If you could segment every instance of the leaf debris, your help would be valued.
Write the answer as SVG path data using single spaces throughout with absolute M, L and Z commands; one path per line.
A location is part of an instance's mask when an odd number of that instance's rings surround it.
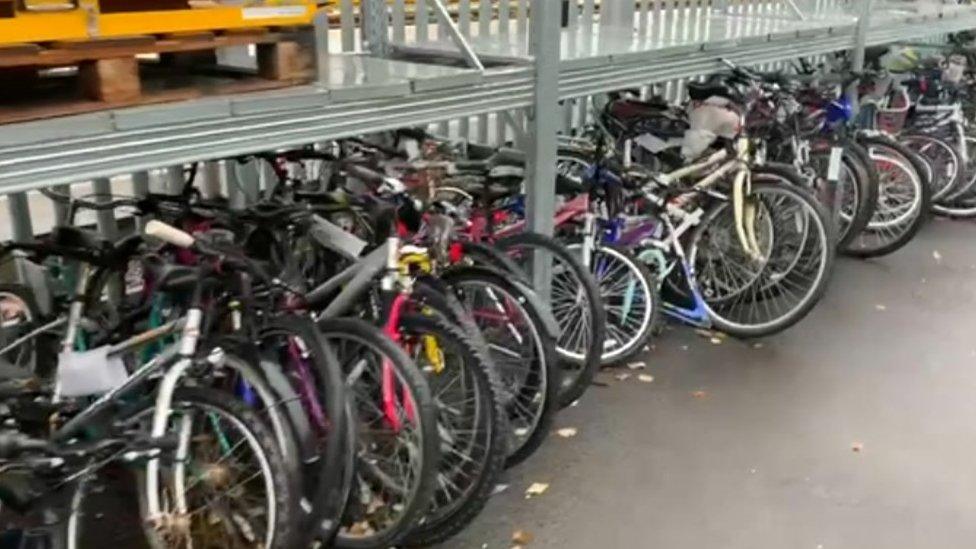
M 546 492 L 549 487 L 549 483 L 544 483 L 534 482 L 526 489 L 525 494 L 525 499 L 530 499 L 536 496 L 540 496 Z

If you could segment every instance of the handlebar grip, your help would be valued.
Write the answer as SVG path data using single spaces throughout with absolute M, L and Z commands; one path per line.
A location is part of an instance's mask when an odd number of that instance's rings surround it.
M 195 241 L 194 237 L 188 233 L 158 220 L 152 220 L 147 223 L 144 232 L 145 235 L 153 237 L 173 245 L 182 248 L 188 248 L 192 247 Z
M 347 172 L 351 175 L 368 183 L 377 184 L 381 184 L 386 180 L 386 175 L 361 165 L 353 163 L 346 163 L 345 167 Z

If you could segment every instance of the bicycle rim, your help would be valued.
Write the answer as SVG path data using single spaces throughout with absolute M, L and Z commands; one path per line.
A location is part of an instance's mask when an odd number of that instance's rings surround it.
M 756 184 L 750 196 L 757 206 L 757 220 L 762 221 L 756 235 L 761 249 L 761 259 L 746 258 L 735 235 L 732 207 L 726 202 L 713 209 L 706 221 L 694 235 L 689 258 L 696 271 L 706 308 L 718 327 L 735 335 L 746 336 L 766 335 L 784 329 L 801 318 L 814 304 L 824 289 L 832 258 L 829 233 L 823 216 L 812 199 L 799 196 L 802 191 L 781 185 Z M 716 288 L 736 288 L 732 293 L 719 293 Z M 740 282 L 717 281 L 721 276 Z

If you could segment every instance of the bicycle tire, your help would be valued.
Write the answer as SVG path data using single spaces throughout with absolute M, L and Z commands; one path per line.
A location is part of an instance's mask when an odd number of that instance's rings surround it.
M 797 185 L 783 185 L 774 183 L 754 182 L 752 188 L 753 196 L 767 189 L 773 193 L 792 195 L 792 199 L 808 208 L 808 217 L 816 220 L 815 228 L 823 245 L 820 259 L 817 279 L 800 303 L 786 314 L 781 315 L 776 319 L 758 324 L 748 325 L 725 318 L 717 312 L 706 297 L 705 304 L 714 325 L 718 330 L 740 338 L 751 338 L 767 336 L 784 330 L 794 325 L 805 317 L 816 305 L 825 293 L 832 272 L 835 255 L 830 223 L 821 203 Z M 730 202 L 722 202 L 710 209 L 703 221 L 692 234 L 688 254 L 689 260 L 694 266 L 699 254 L 699 244 L 711 223 L 730 206 Z M 793 173 L 784 171 L 778 175 L 794 179 L 800 179 Z M 769 165 L 754 169 L 757 172 L 771 172 Z M 757 280 L 751 280 L 750 286 L 755 284 Z
M 536 394 L 542 401 L 530 427 L 520 427 L 511 424 L 511 417 L 519 412 L 513 408 L 524 389 L 507 380 L 501 363 L 496 360 L 505 390 L 511 399 L 507 408 L 512 437 L 509 443 L 506 467 L 510 467 L 523 461 L 536 451 L 548 434 L 558 407 L 560 370 L 556 359 L 555 338 L 547 333 L 542 315 L 533 305 L 537 300 L 525 295 L 526 290 L 496 271 L 481 267 L 455 267 L 445 272 L 441 278 L 457 293 L 463 295 L 463 286 L 478 285 L 495 290 L 506 295 L 512 300 L 511 304 L 524 312 L 525 319 L 531 326 L 536 356 L 534 362 L 542 362 L 531 366 L 532 375 L 537 376 L 544 385 Z M 528 429 L 520 435 L 520 429 Z
M 312 319 L 290 315 L 273 319 L 263 326 L 258 335 L 259 341 L 265 341 L 276 333 L 298 336 L 304 346 L 302 358 L 310 369 L 317 390 L 318 404 L 324 403 L 326 419 L 328 423 L 326 432 L 316 434 L 310 424 L 315 418 L 310 418 L 299 431 L 310 430 L 301 434 L 303 453 L 302 492 L 309 506 L 305 531 L 309 537 L 306 544 L 313 538 L 331 539 L 339 523 L 343 510 L 343 475 L 344 451 L 348 451 L 342 444 L 346 431 L 345 380 L 338 358 Z M 306 439 L 311 436 L 322 439 L 315 448 L 309 448 Z M 317 449 L 319 456 L 308 455 Z M 284 372 L 294 377 L 298 372 Z
M 298 498 L 290 490 L 290 481 L 286 477 L 286 468 L 282 462 L 272 435 L 261 419 L 251 410 L 226 392 L 209 389 L 183 387 L 176 390 L 173 396 L 173 408 L 177 409 L 188 404 L 211 410 L 215 410 L 231 418 L 237 423 L 236 427 L 245 432 L 246 440 L 250 441 L 252 446 L 260 451 L 259 459 L 266 463 L 265 474 L 274 488 L 275 522 L 269 531 L 275 533 L 271 542 L 264 545 L 273 549 L 290 549 L 295 547 L 301 537 L 300 519 L 302 515 L 298 508 Z M 150 526 L 148 518 L 142 520 L 150 547 L 166 547 L 167 545 L 156 537 L 155 529 Z M 129 420 L 147 411 L 152 412 L 154 402 L 150 400 L 143 400 L 134 413 L 129 415 Z M 146 514 L 145 482 L 140 482 L 140 505 L 144 518 Z
M 570 356 L 559 344 L 565 334 L 571 333 L 571 318 L 565 321 L 567 325 L 560 324 L 561 333 L 557 345 L 557 352 L 563 360 L 573 363 L 569 370 L 575 375 L 567 375 L 567 368 L 563 369 L 559 400 L 561 408 L 568 406 L 580 398 L 592 383 L 593 379 L 600 367 L 606 330 L 606 314 L 602 303 L 600 291 L 592 275 L 570 251 L 556 240 L 537 233 L 526 232 L 513 235 L 496 241 L 495 245 L 501 249 L 510 253 L 518 247 L 541 248 L 551 253 L 571 269 L 574 277 L 582 285 L 579 289 L 586 298 L 591 330 L 583 355 L 578 357 Z M 555 304 L 550 296 L 549 304 L 555 308 Z M 582 323 L 582 318 L 576 319 Z
M 398 374 L 400 382 L 406 386 L 416 410 L 417 424 L 421 429 L 420 454 L 420 464 L 417 468 L 415 486 L 407 501 L 403 503 L 398 517 L 394 523 L 381 531 L 354 536 L 347 530 L 339 529 L 332 541 L 336 547 L 354 549 L 383 548 L 395 545 L 420 521 L 427 507 L 435 478 L 439 456 L 438 440 L 436 434 L 437 410 L 424 375 L 402 349 L 375 326 L 359 319 L 348 318 L 320 319 L 317 324 L 324 338 L 335 350 L 341 362 L 345 361 L 343 342 L 363 348 L 389 362 Z M 359 421 L 359 414 L 353 411 L 349 421 Z M 350 526 L 348 510 L 343 520 L 343 526 Z M 344 486 L 347 502 L 350 487 Z M 347 377 L 346 386 L 350 387 L 350 381 Z M 351 393 L 346 400 L 353 399 Z M 356 444 L 360 442 L 357 435 Z
M 615 244 L 597 243 L 590 269 L 599 269 L 598 265 L 607 266 L 599 260 L 604 256 L 621 263 L 635 282 L 635 290 L 639 290 L 643 295 L 641 301 L 646 304 L 647 310 L 641 316 L 637 331 L 632 336 L 625 336 L 626 341 L 615 348 L 607 351 L 607 342 L 623 339 L 618 334 L 623 334 L 622 326 L 628 321 L 624 316 L 605 313 L 606 334 L 601 357 L 601 366 L 608 366 L 628 361 L 643 352 L 653 336 L 660 320 L 661 301 L 657 279 L 648 266 L 638 259 L 632 251 Z M 594 275 L 604 308 L 610 307 L 607 301 L 607 293 L 603 284 L 606 277 Z M 582 250 L 582 243 L 577 240 L 567 241 L 567 250 Z
M 479 514 L 487 502 L 504 467 L 507 451 L 507 441 L 504 420 L 506 413 L 501 393 L 501 382 L 493 366 L 483 361 L 480 350 L 464 330 L 450 321 L 445 315 L 433 311 L 428 315 L 407 314 L 401 318 L 400 329 L 403 335 L 425 336 L 433 335 L 442 350 L 452 348 L 461 355 L 462 367 L 470 377 L 479 406 L 483 406 L 476 414 L 485 412 L 484 425 L 490 431 L 480 440 L 471 442 L 473 447 L 483 446 L 480 452 L 466 451 L 459 461 L 463 463 L 451 462 L 443 452 L 439 475 L 448 478 L 434 493 L 427 513 L 417 526 L 407 534 L 401 543 L 408 546 L 424 546 L 442 542 L 456 535 Z M 481 462 L 474 480 L 465 494 L 452 501 L 447 486 L 456 486 L 457 476 L 447 477 L 455 468 L 466 467 L 480 458 Z M 429 376 L 432 386 L 442 388 L 434 384 L 437 373 L 431 372 Z M 456 411 L 460 406 L 444 404 L 446 409 Z M 454 442 L 442 441 L 442 448 Z
M 958 150 L 944 139 L 936 136 L 923 133 L 910 132 L 899 134 L 898 142 L 917 155 L 925 162 L 928 168 L 927 173 L 930 187 L 932 187 L 931 199 L 934 204 L 946 197 L 951 196 L 961 183 L 962 174 L 962 162 Z M 943 153 L 954 167 L 948 174 L 936 173 L 933 156 L 926 154 L 930 146 L 934 151 Z
M 874 246 L 868 245 L 859 245 L 858 242 L 877 230 L 870 229 L 870 221 L 868 228 L 850 241 L 848 246 L 843 250 L 843 254 L 855 257 L 866 258 L 883 256 L 899 250 L 910 242 L 928 219 L 928 213 L 931 208 L 931 187 L 928 182 L 924 161 L 911 151 L 893 139 L 880 135 L 874 136 L 859 136 L 860 142 L 869 152 L 872 147 L 882 152 L 878 153 L 906 163 L 914 171 L 913 192 L 917 194 L 919 203 L 918 210 L 913 216 L 908 224 L 893 238 Z

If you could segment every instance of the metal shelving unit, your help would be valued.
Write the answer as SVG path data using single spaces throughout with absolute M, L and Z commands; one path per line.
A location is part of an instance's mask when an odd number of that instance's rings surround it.
M 866 46 L 976 28 L 976 7 L 931 5 L 907 10 L 883 5 L 869 11 L 871 19 L 858 22 L 860 3 L 820 0 L 799 15 L 780 0 L 756 0 L 723 9 L 717 0 L 696 0 L 668 10 L 648 0 L 601 0 L 581 0 L 560 31 L 560 3 L 549 0 L 478 0 L 478 22 L 471 21 L 470 0 L 462 0 L 456 18 L 464 44 L 489 66 L 482 71 L 463 66 L 430 65 L 432 57 L 465 59 L 457 38 L 446 23 L 438 26 L 435 39 L 429 36 L 425 3 L 417 3 L 418 25 L 407 28 L 402 17 L 403 0 L 393 0 L 389 47 L 397 59 L 372 57 L 359 53 L 327 53 L 328 31 L 320 29 L 320 80 L 315 84 L 278 91 L 133 108 L 0 127 L 0 189 L 7 195 L 51 185 L 64 185 L 199 161 L 218 159 L 412 125 L 440 123 L 439 129 L 486 136 L 487 113 L 514 112 L 519 116 L 497 117 L 496 126 L 514 125 L 535 157 L 534 181 L 549 181 L 557 130 L 586 122 L 586 96 L 606 91 L 663 82 L 693 78 L 717 69 L 722 56 L 743 64 L 764 65 L 854 48 L 861 37 Z M 357 42 L 351 0 L 344 0 L 340 46 L 346 51 Z M 537 218 L 547 218 L 553 202 L 549 185 L 534 185 L 530 192 Z M 8 200 L 14 217 L 23 216 L 22 199 Z M 472 117 L 480 129 L 472 133 Z M 533 109 L 537 116 L 522 116 Z

